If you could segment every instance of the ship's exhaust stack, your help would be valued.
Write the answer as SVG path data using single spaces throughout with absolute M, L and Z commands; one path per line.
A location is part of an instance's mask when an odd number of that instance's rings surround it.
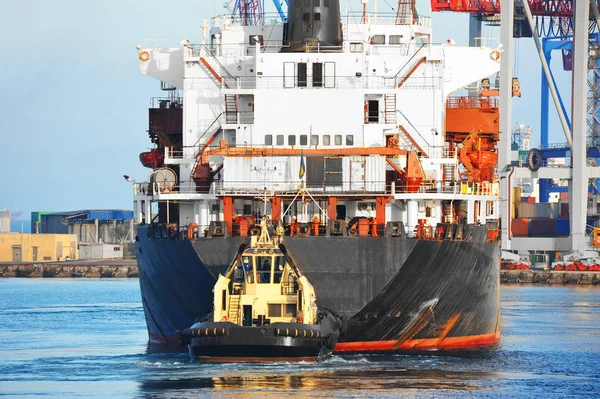
M 339 0 L 290 0 L 288 7 L 288 17 L 286 29 L 284 36 L 284 44 L 288 44 L 281 50 L 288 52 L 324 52 L 341 51 L 342 41 L 342 34 L 340 20 L 340 11 Z

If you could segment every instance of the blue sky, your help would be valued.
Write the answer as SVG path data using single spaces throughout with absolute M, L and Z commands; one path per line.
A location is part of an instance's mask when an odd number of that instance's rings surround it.
M 0 186 L 0 207 L 24 211 L 23 218 L 33 211 L 58 211 L 91 208 L 115 208 L 132 209 L 131 185 L 123 180 L 122 175 L 127 174 L 139 181 L 146 179 L 149 170 L 140 166 L 138 154 L 151 146 L 147 136 L 147 111 L 150 97 L 161 95 L 158 82 L 139 73 L 136 46 L 151 38 L 167 39 L 170 46 L 177 46 L 183 38 L 198 43 L 203 19 L 210 19 L 215 10 L 222 9 L 223 1 L 185 0 L 21 0 L 17 2 L 6 2 L 0 15 L 0 35 L 3 39 L 0 60 L 0 88 L 3 182 Z M 531 39 L 520 39 L 517 71 L 524 97 L 514 100 L 513 122 L 534 126 L 534 134 L 539 135 L 539 109 L 540 65 Z M 433 15 L 434 41 L 439 43 L 451 37 L 460 45 L 466 45 L 468 38 L 468 16 L 461 14 L 437 14 Z M 570 74 L 559 72 L 558 79 L 561 92 L 569 94 Z M 417 0 L 421 14 L 430 15 L 428 1 Z M 379 12 L 388 11 L 394 0 L 379 0 Z M 562 142 L 561 132 L 557 128 L 550 138 Z M 560 71 L 559 57 L 554 57 L 553 70 Z M 352 0 L 353 9 L 360 10 L 360 1 Z M 559 128 L 557 117 L 550 123 Z M 273 9 L 270 1 L 266 0 L 269 9 Z M 341 0 L 343 11 L 346 2 Z

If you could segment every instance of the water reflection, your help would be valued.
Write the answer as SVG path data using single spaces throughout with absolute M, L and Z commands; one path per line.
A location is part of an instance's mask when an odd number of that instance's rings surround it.
M 284 393 L 293 393 L 302 397 L 327 396 L 331 394 L 336 397 L 351 395 L 357 397 L 371 396 L 379 392 L 389 394 L 402 391 L 404 396 L 421 395 L 425 392 L 440 391 L 469 391 L 495 388 L 487 383 L 499 378 L 497 373 L 489 372 L 457 371 L 434 368 L 426 369 L 404 368 L 402 361 L 391 362 L 376 356 L 376 361 L 363 357 L 359 359 L 347 361 L 338 359 L 323 364 L 294 366 L 289 364 L 269 365 L 258 369 L 254 367 L 242 367 L 233 363 L 218 370 L 211 370 L 215 374 L 225 374 L 217 376 L 193 376 L 197 373 L 211 373 L 208 364 L 192 372 L 189 367 L 181 371 L 181 378 L 174 378 L 171 372 L 167 378 L 154 378 L 145 380 L 140 387 L 141 392 L 146 395 L 165 397 L 182 394 L 204 396 L 211 394 L 219 396 L 218 392 L 239 397 L 250 397 L 258 392 L 265 396 L 279 396 Z

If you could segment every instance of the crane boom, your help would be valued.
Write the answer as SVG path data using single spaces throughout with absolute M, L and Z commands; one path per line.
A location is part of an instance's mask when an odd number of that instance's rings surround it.
M 446 11 L 459 12 L 483 15 L 496 15 L 500 13 L 500 0 L 430 0 L 432 11 L 437 12 Z M 569 17 L 570 19 L 573 15 L 573 0 L 527 0 L 533 16 Z M 516 9 L 523 8 L 517 5 Z

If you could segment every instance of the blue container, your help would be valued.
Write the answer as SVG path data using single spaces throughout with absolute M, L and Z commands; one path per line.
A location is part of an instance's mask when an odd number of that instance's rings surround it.
M 560 218 L 556 219 L 555 230 L 555 235 L 558 236 L 569 236 L 570 234 L 570 219 Z
M 543 219 L 531 219 L 530 225 L 530 229 L 529 231 L 530 237 L 551 237 L 555 235 L 555 225 L 556 219 L 545 218 Z

